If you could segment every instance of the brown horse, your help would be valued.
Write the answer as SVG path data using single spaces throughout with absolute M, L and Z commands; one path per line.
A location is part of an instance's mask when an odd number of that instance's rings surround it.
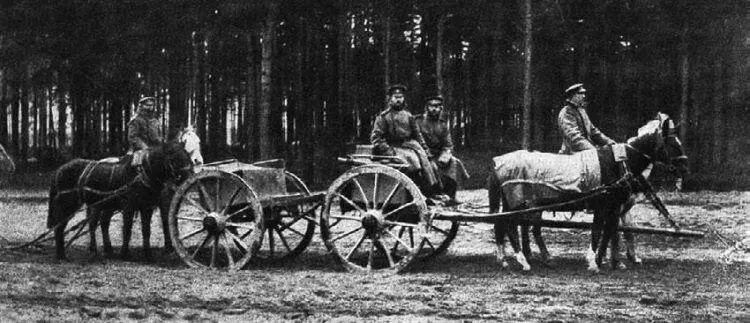
M 131 166 L 132 156 L 127 156 L 118 162 L 110 163 L 84 159 L 75 159 L 59 167 L 50 185 L 48 218 L 47 225 L 55 230 L 56 256 L 60 259 L 65 259 L 65 228 L 68 222 L 81 206 L 86 205 L 92 212 L 87 213 L 93 244 L 89 247 L 97 250 L 93 234 L 99 218 L 108 229 L 109 217 L 101 217 L 99 212 L 111 212 L 115 210 L 122 210 L 125 221 L 123 228 L 123 257 L 127 257 L 131 226 L 135 211 L 140 209 L 143 223 L 150 223 L 151 210 L 156 206 L 160 192 L 168 181 L 173 180 L 181 181 L 190 174 L 191 160 L 182 143 L 167 143 L 162 145 L 148 149 L 141 167 Z M 149 256 L 150 225 L 142 226 L 145 254 Z M 109 236 L 103 234 L 105 241 L 105 250 L 109 240 Z M 107 251 L 111 254 L 111 245 Z
M 503 192 L 503 184 L 516 180 L 542 181 L 551 179 L 558 180 L 565 186 L 585 184 L 586 188 L 578 191 L 564 190 L 557 202 L 563 202 L 567 199 L 585 196 L 586 192 L 601 184 L 609 185 L 624 177 L 626 172 L 638 175 L 651 164 L 658 161 L 667 164 L 677 173 L 685 174 L 689 166 L 681 143 L 677 137 L 674 123 L 666 114 L 658 113 L 656 118 L 639 129 L 638 136 L 630 139 L 624 146 L 622 160 L 616 162 L 615 155 L 620 156 L 613 146 L 602 147 L 596 150 L 582 152 L 572 155 L 560 155 L 534 152 L 518 151 L 493 158 L 495 173 L 489 178 L 488 189 L 491 214 L 497 212 L 502 201 L 504 211 L 509 211 L 547 204 L 554 204 L 555 201 L 531 201 L 531 205 L 517 205 L 510 207 L 508 202 L 511 197 Z M 591 246 L 586 253 L 589 271 L 597 271 L 607 250 L 608 243 L 612 244 L 612 266 L 616 267 L 619 263 L 617 258 L 618 238 L 617 231 L 621 215 L 629 208 L 634 185 L 620 185 L 612 187 L 605 193 L 589 200 L 587 206 L 581 204 L 570 207 L 576 210 L 582 210 L 586 207 L 594 211 L 594 220 L 592 226 Z M 528 225 L 524 226 L 523 253 L 520 252 L 517 229 L 518 223 L 541 218 L 541 211 L 523 216 L 526 218 L 509 218 L 500 220 L 495 223 L 495 230 L 498 260 L 507 266 L 504 257 L 504 238 L 508 236 L 516 258 L 525 271 L 531 269 L 526 259 L 530 253 L 528 237 Z M 580 172 L 579 168 L 565 166 L 576 160 L 591 160 L 593 155 L 593 163 L 579 163 L 583 169 L 596 170 L 598 181 L 594 186 L 590 178 L 570 181 L 563 173 L 568 172 L 591 175 L 587 172 Z M 549 256 L 541 236 L 541 227 L 535 226 L 533 232 L 543 260 L 547 260 Z M 539 160 L 547 160 L 543 165 L 539 165 Z

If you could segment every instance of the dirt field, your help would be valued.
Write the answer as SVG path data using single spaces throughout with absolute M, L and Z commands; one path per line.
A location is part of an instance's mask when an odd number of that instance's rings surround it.
M 187 321 L 480 321 L 669 321 L 750 321 L 750 265 L 747 252 L 736 254 L 730 264 L 721 261 L 718 256 L 729 246 L 725 243 L 750 235 L 750 221 L 748 215 L 749 193 L 659 193 L 678 222 L 684 226 L 709 232 L 705 238 L 693 239 L 648 235 L 639 235 L 639 250 L 644 264 L 624 270 L 612 270 L 606 265 L 600 274 L 587 273 L 582 250 L 589 240 L 588 232 L 571 229 L 545 229 L 544 233 L 556 263 L 552 269 L 533 259 L 531 273 L 524 274 L 514 261 L 508 270 L 495 263 L 491 225 L 470 223 L 461 226 L 458 236 L 445 255 L 426 263 L 417 263 L 402 275 L 386 276 L 344 273 L 327 253 L 318 236 L 302 256 L 284 265 L 255 264 L 249 270 L 233 273 L 188 269 L 176 256 L 157 250 L 156 262 L 128 262 L 90 257 L 83 242 L 77 243 L 69 253 L 70 261 L 59 262 L 54 259 L 52 244 L 16 251 L 0 250 L 0 321 L 79 321 L 83 320 L 154 321 L 170 320 Z M 0 230 L 3 245 L 29 241 L 45 230 L 46 198 L 43 191 L 1 191 L 0 208 L 3 226 Z M 633 211 L 640 225 L 665 226 L 650 204 L 639 203 Z M 463 200 L 484 203 L 486 191 L 461 191 Z M 160 234 L 155 234 L 155 246 L 162 246 Z M 140 237 L 136 234 L 134 244 L 140 247 Z M 119 216 L 112 227 L 119 230 Z M 154 232 L 161 232 L 154 219 Z

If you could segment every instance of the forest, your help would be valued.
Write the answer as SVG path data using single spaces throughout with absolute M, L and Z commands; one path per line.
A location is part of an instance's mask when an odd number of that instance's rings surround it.
M 305 181 L 325 186 L 337 174 L 336 157 L 350 153 L 355 145 L 368 143 L 374 117 L 385 108 L 385 87 L 393 82 L 408 85 L 407 102 L 413 114 L 423 113 L 424 98 L 436 94 L 444 96 L 458 156 L 465 157 L 479 187 L 491 157 L 522 148 L 556 153 L 561 140 L 555 123 L 565 88 L 579 82 L 587 85 L 592 121 L 616 141 L 624 141 L 660 110 L 680 121 L 680 136 L 690 158 L 691 173 L 684 181 L 688 189 L 750 189 L 750 138 L 745 127 L 750 119 L 750 0 L 526 0 L 504 1 L 478 0 L 261 0 L 184 1 L 180 0 L 28 0 L 4 1 L 0 6 L 0 126 L 0 142 L 20 166 L 32 163 L 52 168 L 74 157 L 93 158 L 121 155 L 127 150 L 126 129 L 141 96 L 156 96 L 165 132 L 192 124 L 201 138 L 206 162 L 232 157 L 247 162 L 281 157 Z

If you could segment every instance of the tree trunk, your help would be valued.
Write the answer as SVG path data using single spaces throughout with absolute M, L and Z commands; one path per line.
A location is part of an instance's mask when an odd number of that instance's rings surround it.
M 522 149 L 530 149 L 530 142 L 531 110 L 532 106 L 531 93 L 531 76 L 532 40 L 532 5 L 531 0 L 525 0 L 524 13 L 524 67 L 524 80 L 523 103 L 523 114 Z
M 435 57 L 436 61 L 435 65 L 436 73 L 436 80 L 437 94 L 444 97 L 444 88 L 443 65 L 443 45 L 445 29 L 445 25 L 448 20 L 449 16 L 448 14 L 444 14 L 439 17 L 437 21 L 437 34 L 435 48 L 436 46 L 436 53 Z
M 278 9 L 278 2 L 274 0 L 268 2 L 268 13 L 265 19 L 262 34 L 262 50 L 261 66 L 260 103 L 258 117 L 258 125 L 259 131 L 258 135 L 259 151 L 259 158 L 263 160 L 272 158 L 273 149 L 272 144 L 274 141 L 271 132 L 271 122 L 270 118 L 272 109 L 273 91 L 272 67 L 274 56 L 274 51 L 276 28 Z
M 19 158 L 24 162 L 28 156 L 29 140 L 29 130 L 31 130 L 29 126 L 29 109 L 30 111 L 28 92 L 29 90 L 27 86 L 26 76 L 24 75 L 24 80 L 20 86 L 20 118 L 21 116 L 20 124 L 21 122 L 20 143 Z
M 390 65 L 390 54 L 392 25 L 391 22 L 391 0 L 386 0 L 385 11 L 385 34 L 383 44 L 383 52 L 384 74 L 384 85 L 383 90 L 387 89 L 391 82 L 390 77 L 391 66 Z M 384 101 L 384 109 L 388 108 L 387 97 Z
M 688 41 L 687 37 L 688 29 L 687 24 L 685 24 L 681 34 L 680 53 L 681 89 L 680 112 L 679 120 L 682 124 L 679 135 L 684 142 L 687 142 L 688 129 L 689 125 L 689 109 L 688 105 L 689 95 L 689 91 L 690 67 L 689 62 Z

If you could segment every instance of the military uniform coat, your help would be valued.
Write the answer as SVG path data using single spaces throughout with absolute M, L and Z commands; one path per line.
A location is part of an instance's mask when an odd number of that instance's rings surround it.
M 128 142 L 132 151 L 136 151 L 161 144 L 163 141 L 161 130 L 161 121 L 157 118 L 148 118 L 139 113 L 128 124 Z
M 567 100 L 566 103 L 559 113 L 558 118 L 558 126 L 563 138 L 563 141 L 559 153 L 564 154 L 570 154 L 580 151 L 590 149 L 595 149 L 596 147 L 615 143 L 614 141 L 605 135 L 596 127 L 592 123 L 585 109 L 577 106 L 573 103 Z
M 427 146 L 414 117 L 410 112 L 405 109 L 398 110 L 390 108 L 382 112 L 376 117 L 370 137 L 372 143 L 375 147 L 386 145 L 393 148 L 396 154 L 404 159 L 411 165 L 414 170 L 418 169 L 422 170 L 428 185 L 433 186 L 438 184 L 438 179 L 427 157 L 426 150 Z
M 462 162 L 452 154 L 454 148 L 448 123 L 444 118 L 433 118 L 425 114 L 417 116 L 417 123 L 419 126 L 423 137 L 432 156 L 431 160 L 436 166 L 440 175 L 448 178 L 454 181 L 458 181 L 460 175 L 467 179 L 469 176 Z M 449 162 L 446 164 L 437 163 L 437 159 L 445 155 L 449 156 Z

